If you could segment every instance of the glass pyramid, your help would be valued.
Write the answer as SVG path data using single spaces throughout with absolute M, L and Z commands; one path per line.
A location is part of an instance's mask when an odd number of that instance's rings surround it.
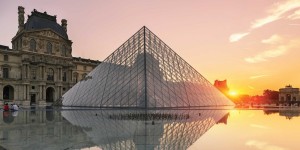
M 108 57 L 82 80 L 75 85 L 67 92 L 63 95 L 62 100 L 63 107 L 64 106 L 107 107 L 148 108 L 171 108 L 190 107 L 213 106 L 224 106 L 235 105 L 199 73 L 146 27 L 143 27 L 131 37 Z

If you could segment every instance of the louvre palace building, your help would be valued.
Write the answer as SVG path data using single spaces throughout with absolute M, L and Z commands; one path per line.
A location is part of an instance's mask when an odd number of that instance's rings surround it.
M 18 6 L 18 30 L 12 40 L 12 49 L 8 46 L 0 45 L 0 106 L 7 102 L 27 106 L 34 104 L 42 106 L 53 104 L 57 100 L 76 83 L 81 80 L 101 62 L 99 61 L 72 56 L 72 42 L 69 38 L 67 32 L 67 19 L 62 19 L 60 24 L 57 23 L 56 16 L 49 15 L 47 12 L 38 12 L 37 10 L 33 10 L 25 22 L 24 11 L 24 7 Z

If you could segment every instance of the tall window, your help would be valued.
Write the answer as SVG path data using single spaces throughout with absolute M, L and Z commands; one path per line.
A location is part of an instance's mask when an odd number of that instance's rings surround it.
M 62 56 L 66 57 L 67 55 L 67 49 L 65 45 L 62 46 L 62 51 L 61 52 Z
M 47 44 L 47 53 L 52 54 L 52 45 L 49 41 Z
M 54 81 L 54 70 L 50 68 L 49 67 L 47 74 L 47 80 L 50 81 Z
M 85 70 L 88 68 L 85 66 L 82 68 Z
M 9 78 L 9 68 L 3 68 L 3 78 Z
M 66 82 L 67 80 L 67 73 L 65 72 L 63 72 L 63 81 Z
M 4 61 L 8 61 L 8 55 L 4 55 Z
M 33 69 L 31 71 L 31 78 L 34 80 L 36 80 L 36 71 L 37 70 Z
M 22 47 L 22 38 L 20 38 L 19 41 L 19 46 L 21 50 Z
M 30 50 L 32 51 L 36 51 L 36 41 L 33 39 L 31 39 L 30 42 Z
M 73 74 L 73 82 L 77 82 L 78 80 L 78 74 L 79 73 L 75 72 Z
M 17 51 L 18 50 L 19 50 L 18 42 L 16 41 L 15 43 L 16 47 L 15 45 Z

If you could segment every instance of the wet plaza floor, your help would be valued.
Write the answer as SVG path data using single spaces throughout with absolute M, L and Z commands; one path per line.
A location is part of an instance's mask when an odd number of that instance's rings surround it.
M 300 119 L 300 110 L 290 109 L 258 110 L 239 110 L 217 109 L 195 110 L 136 110 L 114 109 L 100 110 L 62 109 L 24 109 L 17 112 L 2 112 L 0 123 L 0 149 L 10 149 L 14 150 L 23 149 L 56 149 L 60 150 L 75 149 L 103 149 L 111 150 L 132 149 L 143 150 L 166 149 L 177 150 L 188 149 L 192 150 L 200 149 L 217 150 L 221 149 L 262 150 L 294 150 L 299 149 L 300 129 L 299 131 Z

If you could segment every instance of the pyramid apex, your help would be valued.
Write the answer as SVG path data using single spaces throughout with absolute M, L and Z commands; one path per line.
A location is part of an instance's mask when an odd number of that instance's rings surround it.
M 149 30 L 150 32 L 149 28 L 148 28 L 144 25 L 141 29 L 145 30 L 143 31 Z

